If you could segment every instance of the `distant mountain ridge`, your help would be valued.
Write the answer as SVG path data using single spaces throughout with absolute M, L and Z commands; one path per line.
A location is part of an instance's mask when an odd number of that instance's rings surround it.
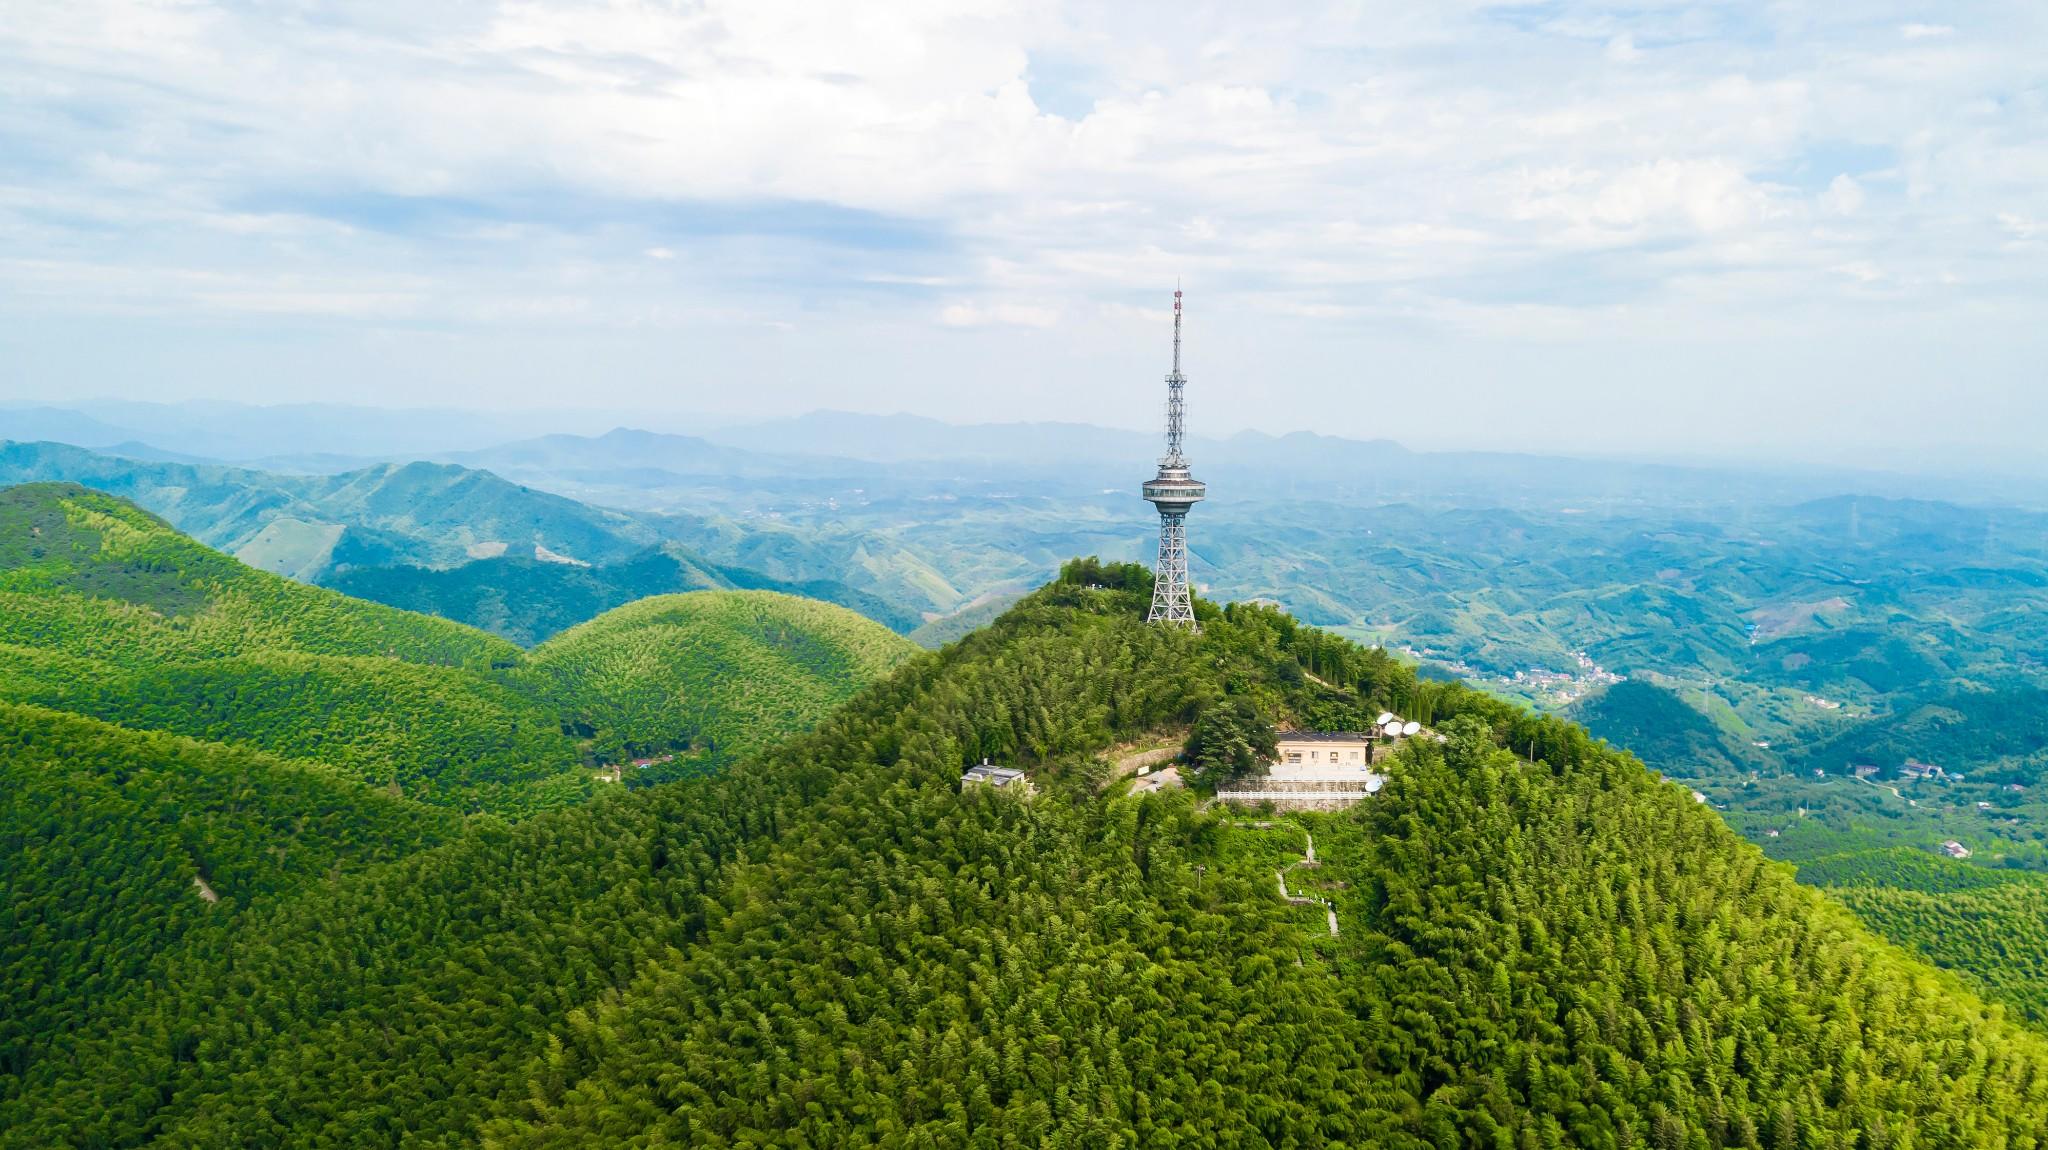
M 700 443 L 655 468 L 705 476 L 726 465 L 732 474 L 809 473 L 799 457 L 832 458 L 823 471 L 844 475 L 850 463 L 946 463 L 989 469 L 1019 468 L 1044 480 L 1075 469 L 1087 475 L 1122 474 L 1160 451 L 1159 433 L 1056 421 L 953 424 L 923 416 L 822 410 L 791 417 L 751 421 L 667 415 L 626 418 L 600 412 L 481 412 L 446 409 L 384 409 L 335 404 L 261 406 L 207 401 L 170 404 L 96 400 L 65 404 L 0 406 L 0 439 L 57 441 L 95 448 L 146 443 L 148 456 L 226 461 L 278 470 L 331 471 L 422 459 L 477 462 L 506 445 L 558 437 L 604 439 L 605 429 L 642 428 Z M 1339 487 L 1352 495 L 1405 499 L 1606 499 L 1625 498 L 1794 501 L 1845 492 L 1952 499 L 2002 499 L 2048 507 L 2048 483 L 2026 478 L 1901 476 L 1876 469 L 1800 466 L 1771 469 L 1740 462 L 1663 464 L 1493 451 L 1410 451 L 1393 442 L 1296 431 L 1276 436 L 1254 431 L 1192 440 L 1195 461 L 1234 483 L 1269 489 L 1277 479 L 1361 480 Z M 703 444 L 752 453 L 709 463 Z M 1363 463 L 1371 476 L 1349 475 Z
M 646 587 L 640 594 L 684 590 L 697 586 L 781 589 L 846 603 L 907 631 L 963 598 L 890 558 L 883 539 L 811 540 L 766 522 L 744 526 L 714 517 L 610 510 L 504 479 L 490 472 L 444 463 L 381 464 L 338 474 L 286 475 L 236 467 L 119 458 L 65 445 L 0 443 L 0 483 L 74 482 L 136 501 L 204 541 L 265 570 L 310 582 L 333 583 L 360 571 L 358 588 L 432 608 L 441 585 L 476 584 L 489 569 L 447 578 L 432 574 L 481 559 L 570 560 L 591 566 L 589 579 L 553 572 L 539 577 L 609 608 L 646 582 L 629 565 L 659 550 L 671 555 L 679 580 Z M 523 621 L 506 617 L 492 627 L 538 638 L 560 626 L 534 631 L 547 611 L 537 610 Z M 591 580 L 618 586 L 596 591 Z
M 859 460 L 761 451 L 730 446 L 701 437 L 620 427 L 596 436 L 557 434 L 505 443 L 482 449 L 438 456 L 443 461 L 515 475 L 521 470 L 586 472 L 646 470 L 679 474 L 751 477 L 781 477 L 811 474 L 881 474 L 882 468 Z
M 0 444 L 0 483 L 51 481 L 82 483 L 141 503 L 204 540 L 264 569 L 311 582 L 333 568 L 408 560 L 443 566 L 464 562 L 494 544 L 527 551 L 536 546 L 589 562 L 619 560 L 661 540 L 657 533 L 629 515 L 596 509 L 563 497 L 522 488 L 485 472 L 432 463 L 385 464 L 335 476 L 288 476 L 220 465 L 124 460 L 59 444 Z

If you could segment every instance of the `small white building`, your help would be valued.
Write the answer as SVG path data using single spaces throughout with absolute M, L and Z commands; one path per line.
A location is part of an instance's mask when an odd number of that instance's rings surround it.
M 985 761 L 970 767 L 963 774 L 961 780 L 963 789 L 972 785 L 983 785 L 1001 789 L 1028 793 L 1032 788 L 1028 777 L 1024 771 L 1013 768 L 994 766 Z
M 1972 851 L 1957 840 L 1947 840 L 1942 844 L 1944 850 L 1952 859 L 1966 859 L 1971 857 Z

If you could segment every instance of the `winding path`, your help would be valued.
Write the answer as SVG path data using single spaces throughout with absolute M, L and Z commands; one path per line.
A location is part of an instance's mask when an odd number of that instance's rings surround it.
M 1277 872 L 1276 876 L 1279 892 L 1283 900 L 1293 905 L 1320 905 L 1326 910 L 1330 935 L 1335 938 L 1340 933 L 1333 901 L 1329 899 L 1294 895 L 1288 889 L 1285 882 L 1285 871 L 1304 866 L 1317 866 L 1312 834 L 1304 828 L 1306 851 L 1303 859 Z

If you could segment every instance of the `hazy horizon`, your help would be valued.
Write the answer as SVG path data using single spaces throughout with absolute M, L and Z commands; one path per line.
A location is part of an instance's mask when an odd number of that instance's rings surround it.
M 1082 434 L 1083 441 L 1065 445 L 1086 455 L 1091 449 L 1085 433 L 1106 432 L 1131 438 L 1133 466 L 1149 462 L 1150 449 L 1141 442 L 1161 430 L 1069 420 L 952 421 L 910 411 L 864 412 L 819 407 L 791 416 L 720 416 L 689 412 L 572 407 L 476 409 L 431 405 L 377 405 L 331 401 L 252 403 L 236 400 L 137 400 L 98 398 L 51 401 L 0 398 L 0 441 L 46 439 L 99 451 L 129 443 L 202 459 L 259 467 L 292 457 L 330 454 L 362 460 L 442 459 L 559 434 L 594 440 L 616 430 L 682 436 L 774 454 L 773 447 L 732 437 L 751 430 L 805 424 L 814 416 L 925 420 L 965 432 L 1066 428 Z M 1949 462 L 1920 458 L 1875 461 L 1792 459 L 1762 451 L 1544 450 L 1527 446 L 1414 442 L 1386 437 L 1353 437 L 1326 429 L 1248 427 L 1190 433 L 1196 461 L 1216 462 L 1203 451 L 1250 435 L 1278 439 L 1299 434 L 1387 444 L 1421 455 L 1465 453 L 1625 465 L 1649 465 L 1708 472 L 1741 470 L 1781 476 L 1897 477 L 1908 485 L 1899 492 L 1932 499 L 2021 499 L 2030 504 L 2048 497 L 2048 467 L 2037 460 Z M 280 428 L 293 438 L 264 451 L 195 449 L 189 438 L 207 434 L 202 423 L 147 424 L 136 415 L 157 418 L 176 412 L 229 423 L 219 430 L 225 442 Z M 15 435 L 5 413 L 76 413 L 123 434 L 99 437 L 58 434 Z M 275 418 L 288 413 L 370 420 L 369 425 L 325 426 Z M 305 437 L 355 441 L 355 448 L 305 446 Z M 788 449 L 787 455 L 865 456 L 813 447 Z M 1847 484 L 1839 492 L 1872 494 Z M 973 448 L 963 444 L 958 455 L 972 455 Z M 381 421 L 400 416 L 402 425 Z

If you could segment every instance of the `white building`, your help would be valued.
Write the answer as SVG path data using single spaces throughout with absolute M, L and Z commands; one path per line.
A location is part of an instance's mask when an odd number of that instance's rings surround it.
M 1272 782 L 1356 783 L 1369 792 L 1377 790 L 1382 780 L 1371 768 L 1375 760 L 1374 736 L 1353 732 L 1315 732 L 1289 731 L 1277 736 L 1277 756 L 1267 772 Z

